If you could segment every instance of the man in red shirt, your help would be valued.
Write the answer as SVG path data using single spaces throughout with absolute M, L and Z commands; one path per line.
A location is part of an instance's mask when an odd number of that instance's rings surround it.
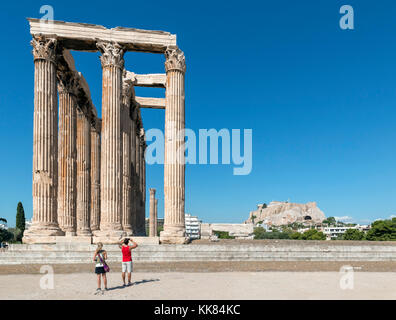
M 126 286 L 125 279 L 125 272 L 128 272 L 128 286 L 132 285 L 131 281 L 132 265 L 131 250 L 136 248 L 138 246 L 136 242 L 135 243 L 132 239 L 126 238 L 119 243 L 119 246 L 122 252 L 122 275 L 123 285 Z M 133 245 L 129 245 L 129 240 L 132 244 Z

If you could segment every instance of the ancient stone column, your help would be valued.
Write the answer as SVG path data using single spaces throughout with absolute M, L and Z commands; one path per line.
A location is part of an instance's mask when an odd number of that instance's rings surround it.
M 35 70 L 34 79 L 34 121 L 33 144 L 33 184 L 32 188 L 33 202 L 33 221 L 32 225 L 25 233 L 23 242 L 50 242 L 55 240 L 47 236 L 55 236 L 64 234 L 59 227 L 57 217 L 58 157 L 58 127 L 57 123 L 58 117 L 57 89 L 56 68 L 55 55 L 56 39 L 37 37 L 32 40 Z
M 145 174 L 144 163 L 144 142 L 145 144 L 144 137 L 144 129 L 142 128 L 140 129 L 139 142 L 139 180 L 140 202 L 140 208 L 138 218 L 138 225 L 139 235 L 144 236 L 146 235 L 145 220 L 145 190 L 144 183 L 145 177 L 144 179 Z
M 154 214 L 154 235 L 157 236 L 158 236 L 158 199 L 155 199 Z
M 146 150 L 145 133 L 143 127 L 141 130 L 141 182 L 142 204 L 142 208 L 141 219 L 142 226 L 141 224 L 142 235 L 146 237 L 146 229 L 145 225 L 146 215 L 146 172 L 145 151 Z
M 100 228 L 102 236 L 111 237 L 118 237 L 123 234 L 121 222 L 121 126 L 121 121 L 120 117 L 121 107 L 122 83 L 122 72 L 124 64 L 123 56 L 124 52 L 123 48 L 116 43 L 108 42 L 98 42 L 97 46 L 102 54 L 100 58 L 101 62 L 103 75 L 102 82 L 102 133 L 101 156 L 101 217 Z
M 82 236 L 91 236 L 90 221 L 91 195 L 91 125 L 89 120 L 83 112 L 77 109 L 77 235 Z
M 136 223 L 137 215 L 137 193 L 136 182 L 137 178 L 136 171 L 136 124 L 137 110 L 135 107 L 132 112 L 132 117 L 130 125 L 131 133 L 130 132 L 131 150 L 131 207 L 131 222 L 133 235 L 137 235 L 137 227 Z
M 90 221 L 91 227 L 91 231 L 95 231 L 99 230 L 100 224 L 100 167 L 101 145 L 100 133 L 101 129 L 101 119 L 97 119 L 91 126 L 91 217 Z
M 155 231 L 155 194 L 156 190 L 152 188 L 150 188 L 150 195 L 149 212 L 150 216 L 149 217 L 149 236 L 152 237 L 156 236 Z
M 77 80 L 75 76 L 72 72 L 58 72 L 59 114 L 59 129 L 58 152 L 58 220 L 60 228 L 68 235 L 72 236 L 76 235 L 76 204 L 77 164 L 76 166 L 77 156 L 76 140 L 77 134 L 76 109 L 76 90 Z
M 185 62 L 185 58 L 183 52 L 177 48 L 168 48 L 165 54 L 166 59 L 165 66 L 167 76 L 166 89 L 165 131 L 165 152 L 164 175 L 164 230 L 161 234 L 161 243 L 184 243 L 187 241 L 185 235 L 185 175 L 184 152 L 185 108 L 184 77 L 186 69 Z
M 135 137 L 135 161 L 136 165 L 135 170 L 136 175 L 135 176 L 135 183 L 136 197 L 135 201 L 136 207 L 136 234 L 140 236 L 141 230 L 141 214 L 142 208 L 141 204 L 142 198 L 141 199 L 140 178 L 140 169 L 141 165 L 140 156 L 141 152 L 140 147 L 140 124 L 137 119 Z
M 131 135 L 130 126 L 130 120 L 129 107 L 123 103 L 121 109 L 121 113 L 122 141 L 122 155 L 121 159 L 122 167 L 122 208 L 121 213 L 122 219 L 122 228 L 128 235 L 132 235 L 131 214 L 131 150 L 130 133 Z

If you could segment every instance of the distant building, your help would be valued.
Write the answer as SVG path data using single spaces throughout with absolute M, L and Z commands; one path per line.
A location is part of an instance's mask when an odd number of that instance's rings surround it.
M 190 214 L 185 214 L 185 218 L 186 236 L 187 236 L 191 239 L 199 239 L 200 237 L 201 222 L 198 218 L 197 216 L 193 216 Z
M 351 227 L 345 226 L 331 226 L 322 228 L 322 232 L 326 235 L 326 239 L 328 240 L 335 239 L 342 235 L 349 229 L 356 229 L 360 231 L 367 232 L 370 228 L 370 226 L 366 225 L 356 225 Z

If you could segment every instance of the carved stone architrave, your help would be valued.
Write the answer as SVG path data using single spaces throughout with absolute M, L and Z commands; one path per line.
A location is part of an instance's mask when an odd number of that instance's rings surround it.
M 32 52 L 34 57 L 34 60 L 47 60 L 56 63 L 56 51 L 57 39 L 55 38 L 51 38 L 40 36 L 36 36 L 38 37 L 33 37 L 32 41 L 31 39 L 31 44 L 33 48 Z
M 165 66 L 166 72 L 168 72 L 172 70 L 178 70 L 184 73 L 185 73 L 186 69 L 185 57 L 183 51 L 176 47 L 168 47 L 166 51 L 165 52 L 165 59 L 166 57 Z
M 104 68 L 108 66 L 114 66 L 119 68 L 122 69 L 124 68 L 124 58 L 123 58 L 125 50 L 124 50 L 123 46 L 117 43 L 113 42 L 98 41 L 97 43 L 97 47 L 101 53 L 100 60 L 101 60 L 102 68 Z

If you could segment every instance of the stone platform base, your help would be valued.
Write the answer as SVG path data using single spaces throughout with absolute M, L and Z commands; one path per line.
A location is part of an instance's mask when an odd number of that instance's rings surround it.
M 161 235 L 159 239 L 160 243 L 163 244 L 186 244 L 190 242 L 190 238 L 186 237 L 170 236 L 165 235 Z
M 118 244 L 120 241 L 120 237 L 98 236 L 36 236 L 31 235 L 23 237 L 23 243 L 26 244 L 96 244 L 101 241 L 104 244 Z M 149 245 L 158 245 L 160 242 L 158 237 L 140 237 L 134 236 L 129 238 L 131 238 L 140 244 Z
M 128 237 L 133 240 L 139 244 L 148 245 L 159 245 L 160 241 L 159 242 L 159 237 L 150 237 L 130 236 L 132 237 Z M 113 237 L 97 236 L 93 236 L 92 239 L 92 243 L 96 244 L 100 242 L 104 244 L 117 244 L 121 241 L 119 237 Z
M 55 244 L 57 236 L 41 236 L 29 235 L 25 235 L 22 240 L 24 244 Z

